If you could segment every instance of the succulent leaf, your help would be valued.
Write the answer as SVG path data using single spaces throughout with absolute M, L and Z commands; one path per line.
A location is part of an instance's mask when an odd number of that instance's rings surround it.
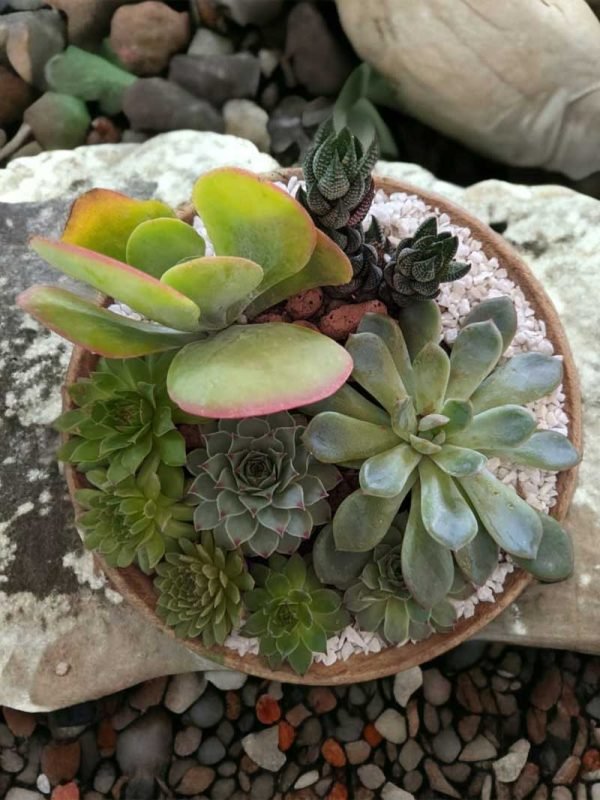
M 111 358 L 127 358 L 179 348 L 197 337 L 150 323 L 135 321 L 107 310 L 65 289 L 49 286 L 34 286 L 19 295 L 17 303 L 26 311 L 47 327 L 69 340 L 84 347 L 89 351 Z
M 448 417 L 449 421 L 446 425 L 444 429 L 446 436 L 466 429 L 471 423 L 473 416 L 473 411 L 472 406 L 469 401 L 447 400 L 444 404 L 441 411 L 443 415 Z
M 572 574 L 574 563 L 574 556 L 571 538 L 555 519 L 545 514 L 538 512 L 542 525 L 543 531 L 542 539 L 536 557 L 532 559 L 526 559 L 514 556 L 514 559 L 518 565 L 530 572 L 536 579 L 546 582 L 554 582 L 564 580 Z
M 472 396 L 471 400 L 475 414 L 491 408 L 509 403 L 525 404 L 543 397 L 555 390 L 562 380 L 562 362 L 557 358 L 534 352 L 516 354 L 497 368 L 481 385 Z
M 250 294 L 260 283 L 263 278 L 263 270 L 257 263 L 244 258 L 225 256 L 214 256 L 187 260 L 168 269 L 162 276 L 161 281 L 191 299 L 200 308 L 200 327 L 206 329 L 219 329 L 225 327 L 236 319 L 248 303 Z
M 483 586 L 496 568 L 498 564 L 499 547 L 483 527 L 479 526 L 478 534 L 469 542 L 454 552 L 456 562 L 464 576 L 472 583 L 477 586 Z
M 442 329 L 441 314 L 438 304 L 433 301 L 425 301 L 403 309 L 399 315 L 398 322 L 410 356 L 413 361 L 422 348 L 431 341 L 436 344 L 440 341 Z
M 533 413 L 519 405 L 512 404 L 494 407 L 475 415 L 470 425 L 464 430 L 448 436 L 448 442 L 476 450 L 502 448 L 508 448 L 522 444 L 531 436 L 536 427 L 536 420 Z
M 380 403 L 388 413 L 392 412 L 398 401 L 406 397 L 406 390 L 396 367 L 390 351 L 380 337 L 372 333 L 358 333 L 348 337 L 346 348 L 354 363 L 352 378 Z
M 442 408 L 450 371 L 450 361 L 444 350 L 437 344 L 429 342 L 422 348 L 414 359 L 413 364 L 415 409 L 418 415 L 426 415 L 439 412 Z
M 451 550 L 457 550 L 464 546 L 477 535 L 478 523 L 469 505 L 450 476 L 438 468 L 431 458 L 423 458 L 419 464 L 419 477 L 421 492 L 421 516 L 425 529 L 437 542 Z
M 370 558 L 370 552 L 349 552 L 339 550 L 336 546 L 332 525 L 328 524 L 321 530 L 315 539 L 312 552 L 313 566 L 317 576 L 322 583 L 332 585 L 339 589 L 346 589 L 360 573 Z
M 390 450 L 380 452 L 364 461 L 360 470 L 360 486 L 366 493 L 379 497 L 393 498 L 402 492 L 405 485 L 423 457 L 408 444 L 400 444 Z
M 342 463 L 359 459 L 364 459 L 399 444 L 398 438 L 389 427 L 378 425 L 360 420 L 335 412 L 328 411 L 319 414 L 310 421 L 304 437 L 305 445 L 316 458 L 325 463 Z
M 181 331 L 198 331 L 200 312 L 196 304 L 182 294 L 143 272 L 107 256 L 74 245 L 53 241 L 35 236 L 30 243 L 33 250 L 54 266 L 70 277 L 81 280 L 101 292 L 119 300 L 141 314 L 162 324 Z
M 332 411 L 380 426 L 388 424 L 388 416 L 384 410 L 367 399 L 348 384 L 343 384 L 335 393 L 320 401 L 303 407 L 301 411 L 313 416 L 326 411 Z
M 382 314 L 368 313 L 360 320 L 357 333 L 371 333 L 376 335 L 384 342 L 394 361 L 397 371 L 408 394 L 412 394 L 414 390 L 414 381 L 411 361 L 406 343 L 399 326 L 389 316 Z
M 170 396 L 184 411 L 201 416 L 225 418 L 238 418 L 263 414 L 316 402 L 333 393 L 344 383 L 352 368 L 352 361 L 346 351 L 329 338 L 304 327 L 282 323 L 234 325 L 208 339 L 191 343 L 178 352 L 170 368 L 167 382 Z
M 184 260 L 202 257 L 205 252 L 205 242 L 192 226 L 178 219 L 168 218 L 159 218 L 140 223 L 131 233 L 127 241 L 125 259 L 128 264 L 158 279 L 171 267 Z
M 502 296 L 485 300 L 481 302 L 471 310 L 462 323 L 463 328 L 475 323 L 490 321 L 494 323 L 501 334 L 503 342 L 503 351 L 506 350 L 511 343 L 517 331 L 517 316 L 515 307 L 511 299 L 506 296 Z
M 580 460 L 580 455 L 566 436 L 558 432 L 546 430 L 538 430 L 522 443 L 513 447 L 491 447 L 480 448 L 489 456 L 507 457 L 515 463 L 546 470 L 557 471 L 568 469 L 578 464 Z
M 308 262 L 317 242 L 316 230 L 308 214 L 287 192 L 247 171 L 235 168 L 219 168 L 206 173 L 197 180 L 192 193 L 194 204 L 204 223 L 217 255 L 244 257 L 262 266 L 264 275 L 260 290 L 265 291 L 300 271 Z
M 453 345 L 450 358 L 450 374 L 445 397 L 457 400 L 468 400 L 482 382 L 496 366 L 503 350 L 503 341 L 499 330 L 492 321 L 471 323 L 460 331 Z
M 486 466 L 487 460 L 486 456 L 479 452 L 464 447 L 460 447 L 450 444 L 445 444 L 440 451 L 431 455 L 431 458 L 439 468 L 449 475 L 456 477 L 462 477 L 477 473 Z
M 126 258 L 126 245 L 132 231 L 141 223 L 151 219 L 167 217 L 172 219 L 175 215 L 170 207 L 157 200 L 140 201 L 114 191 L 105 189 L 93 189 L 78 197 L 72 207 L 62 238 L 63 242 L 92 250 L 123 262 Z

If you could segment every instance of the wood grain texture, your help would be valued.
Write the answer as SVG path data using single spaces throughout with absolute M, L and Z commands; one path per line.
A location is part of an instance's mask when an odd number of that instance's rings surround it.
M 502 593 L 496 603 L 478 603 L 473 618 L 460 620 L 451 633 L 435 635 L 424 641 L 399 647 L 390 647 L 377 654 L 351 656 L 347 661 L 339 661 L 329 667 L 315 663 L 304 676 L 299 676 L 288 667 L 272 671 L 261 657 L 249 655 L 242 657 L 232 650 L 222 647 L 207 649 L 196 640 L 187 639 L 184 643 L 189 649 L 226 667 L 254 675 L 285 682 L 319 685 L 344 684 L 370 680 L 396 673 L 427 662 L 472 637 L 511 604 L 534 579 L 520 568 L 508 576 Z M 564 365 L 563 385 L 565 394 L 565 406 L 570 422 L 570 439 L 581 453 L 582 427 L 581 400 L 578 378 L 570 348 L 556 310 L 540 284 L 527 266 L 501 237 L 462 208 L 437 195 L 407 184 L 386 179 L 376 179 L 376 186 L 388 192 L 404 192 L 417 195 L 433 208 L 448 214 L 453 223 L 469 228 L 474 237 L 482 242 L 482 248 L 488 257 L 495 256 L 513 281 L 519 285 L 534 309 L 537 317 L 545 321 L 548 335 L 557 354 L 562 354 Z M 124 569 L 109 567 L 97 553 L 95 558 L 115 589 L 119 592 L 152 623 L 174 638 L 173 633 L 154 612 L 157 598 L 151 579 L 134 566 Z M 74 407 L 65 387 L 93 371 L 97 356 L 75 347 L 70 363 L 63 392 L 64 410 Z M 576 485 L 577 467 L 558 474 L 558 499 L 551 513 L 557 520 L 564 520 Z M 74 491 L 85 485 L 84 478 L 68 463 L 65 470 L 69 491 L 75 507 Z M 301 170 L 283 170 L 263 176 L 269 180 L 287 180 L 292 174 L 301 175 Z M 189 204 L 179 210 L 180 218 L 190 221 L 194 211 Z

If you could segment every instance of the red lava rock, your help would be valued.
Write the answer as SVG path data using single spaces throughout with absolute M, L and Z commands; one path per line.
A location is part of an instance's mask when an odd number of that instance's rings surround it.
M 274 312 L 265 312 L 254 318 L 253 322 L 256 323 L 280 322 L 287 321 L 282 313 Z
M 55 785 L 62 782 L 71 781 L 75 776 L 79 768 L 80 760 L 80 745 L 79 741 L 69 743 L 61 742 L 51 742 L 43 748 L 41 758 L 41 770 L 48 778 L 51 784 Z
M 409 702 L 406 709 L 409 738 L 416 738 L 420 725 L 420 720 L 417 698 L 412 698 Z
M 295 320 L 304 320 L 308 319 L 317 313 L 322 308 L 324 296 L 321 288 L 312 288 L 293 296 L 288 299 L 285 308 L 290 317 Z
M 468 710 L 475 714 L 481 714 L 483 711 L 483 706 L 476 687 L 467 673 L 459 673 L 457 680 L 456 696 L 459 703 Z
M 226 692 L 225 700 L 226 702 L 226 718 L 232 721 L 234 721 L 238 719 L 241 713 L 241 700 L 239 695 L 235 692 L 230 690 Z
M 103 719 L 99 724 L 97 734 L 97 744 L 99 752 L 102 757 L 108 757 L 114 754 L 116 748 L 117 738 L 117 733 L 113 727 L 109 719 Z
M 576 780 L 581 764 L 581 760 L 575 756 L 571 755 L 563 762 L 553 777 L 553 783 L 557 785 L 570 785 Z
M 339 341 L 344 340 L 350 334 L 355 332 L 363 316 L 367 313 L 377 313 L 388 314 L 385 304 L 378 300 L 372 300 L 363 303 L 342 305 L 321 318 L 319 325 L 321 331 L 332 338 Z
M 347 760 L 346 755 L 341 745 L 334 738 L 327 738 L 321 747 L 321 752 L 326 762 L 327 762 L 332 766 L 338 768 L 345 766 Z
M 167 675 L 146 681 L 138 686 L 129 697 L 129 704 L 134 708 L 143 712 L 154 706 L 159 705 L 164 695 L 168 679 Z
M 308 697 L 308 702 L 310 706 L 314 711 L 318 715 L 327 713 L 333 710 L 337 705 L 337 697 L 331 690 L 325 687 L 313 687 L 309 690 Z
M 216 775 L 215 771 L 209 767 L 203 766 L 192 766 L 186 772 L 177 787 L 177 792 L 186 796 L 190 796 L 202 793 L 213 783 Z
M 256 715 L 259 721 L 266 725 L 270 725 L 278 721 L 281 716 L 281 710 L 278 702 L 268 694 L 263 694 L 258 699 L 256 706 Z
M 3 714 L 7 725 L 12 733 L 17 737 L 30 737 L 36 728 L 36 720 L 34 715 L 29 713 L 7 707 L 3 707 Z
M 79 800 L 80 794 L 79 788 L 77 784 L 71 781 L 70 783 L 61 785 L 54 788 L 51 796 L 51 800 Z
M 585 752 L 582 758 L 582 766 L 584 772 L 594 772 L 600 769 L 600 750 L 592 747 Z
M 348 800 L 348 791 L 346 786 L 343 783 L 335 782 L 326 797 L 326 800 Z
M 528 737 L 534 745 L 538 745 L 544 742 L 546 738 L 547 716 L 546 712 L 533 708 L 529 708 L 527 711 L 526 720 Z
M 296 736 L 296 732 L 293 726 L 286 720 L 279 721 L 278 730 L 278 746 L 281 751 L 285 752 L 291 748 Z
M 363 737 L 372 748 L 376 747 L 383 741 L 383 737 L 377 730 L 372 722 L 368 722 L 365 726 L 363 730 Z
M 557 666 L 553 666 L 545 671 L 541 679 L 534 687 L 531 696 L 531 700 L 532 704 L 543 711 L 547 711 L 556 705 L 561 695 L 562 685 L 562 679 L 560 671 Z
M 92 121 L 91 126 L 92 130 L 88 134 L 86 141 L 88 145 L 118 143 L 121 141 L 122 131 L 107 117 L 98 117 Z
M 293 324 L 313 330 L 318 331 L 319 329 L 317 325 L 306 320 L 296 320 Z
M 184 49 L 191 39 L 190 21 L 188 12 L 178 12 L 156 0 L 146 0 L 131 6 L 123 6 L 116 11 L 111 22 L 110 44 L 124 66 L 138 75 L 157 75 L 166 68 L 172 55 Z

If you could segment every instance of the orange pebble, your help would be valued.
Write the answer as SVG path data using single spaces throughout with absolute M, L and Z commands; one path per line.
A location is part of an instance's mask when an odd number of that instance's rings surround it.
M 278 701 L 268 694 L 263 694 L 258 699 L 256 706 L 256 714 L 259 721 L 266 725 L 270 725 L 278 721 L 281 716 L 281 710 Z
M 290 749 L 295 739 L 296 733 L 294 727 L 288 722 L 284 720 L 279 722 L 278 731 L 278 746 L 281 751 L 285 752 Z
M 365 727 L 363 731 L 363 737 L 371 747 L 375 748 L 382 742 L 383 738 L 379 732 L 378 732 L 373 723 L 369 722 Z
M 348 792 L 347 788 L 343 783 L 335 782 L 326 797 L 326 800 L 347 800 L 348 796 Z
M 75 782 L 72 782 L 55 787 L 51 796 L 51 800 L 79 800 L 80 796 L 79 788 Z
M 234 721 L 238 719 L 241 713 L 241 700 L 239 695 L 235 692 L 230 690 L 226 694 L 226 715 L 227 719 Z
M 340 744 L 333 738 L 328 738 L 323 744 L 321 748 L 321 752 L 324 758 L 331 766 L 339 768 L 345 766 L 347 758 L 344 751 Z
M 113 755 L 115 751 L 117 739 L 117 734 L 112 725 L 109 719 L 103 719 L 98 726 L 97 737 L 97 745 L 101 756 L 106 757 Z
M 600 769 L 600 752 L 597 748 L 593 748 L 588 750 L 583 754 L 582 761 L 583 770 L 586 772 L 591 772 Z

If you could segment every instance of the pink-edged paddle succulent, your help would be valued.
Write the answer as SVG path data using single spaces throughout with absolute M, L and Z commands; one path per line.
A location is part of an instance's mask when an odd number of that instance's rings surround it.
M 79 280 L 136 312 L 142 319 L 130 319 L 60 287 L 34 286 L 19 296 L 18 304 L 46 326 L 89 351 L 111 358 L 127 358 L 176 349 L 166 380 L 170 397 L 186 412 L 207 417 L 237 418 L 272 413 L 317 401 L 335 392 L 352 372 L 352 360 L 348 353 L 331 339 L 305 327 L 283 323 L 247 324 L 265 309 L 297 293 L 321 285 L 338 285 L 349 281 L 352 271 L 347 256 L 324 234 L 317 230 L 308 213 L 286 191 L 242 169 L 221 168 L 202 175 L 193 188 L 193 200 L 216 253 L 207 257 L 204 239 L 189 225 L 176 218 L 172 209 L 157 201 L 138 201 L 108 190 L 94 189 L 75 201 L 61 241 L 35 237 L 30 244 L 38 254 L 69 277 Z

